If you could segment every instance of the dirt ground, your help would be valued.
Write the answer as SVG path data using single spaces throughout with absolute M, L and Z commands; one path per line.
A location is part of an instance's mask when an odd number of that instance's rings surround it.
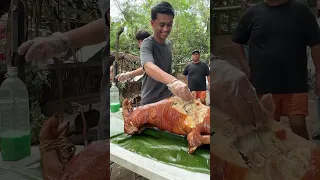
M 112 166 L 111 174 L 110 176 L 110 180 L 147 180 L 147 178 L 142 177 L 142 176 L 135 173 L 131 171 L 130 171 L 123 167 L 115 164 L 113 165 Z

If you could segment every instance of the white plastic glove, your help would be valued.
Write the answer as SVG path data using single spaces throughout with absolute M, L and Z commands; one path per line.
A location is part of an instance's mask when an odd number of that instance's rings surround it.
M 57 32 L 48 37 L 38 37 L 32 40 L 27 41 L 20 46 L 17 52 L 21 55 L 25 55 L 25 59 L 26 61 L 36 65 L 43 63 L 44 63 L 49 59 L 54 57 L 58 58 L 64 56 L 67 51 L 69 46 L 68 39 L 66 36 L 59 32 Z
M 169 89 L 174 95 L 179 97 L 186 101 L 190 101 L 194 99 L 194 98 L 187 85 L 181 81 L 179 80 L 175 80 L 169 84 L 167 84 L 167 85 Z
M 125 72 L 127 73 L 122 73 L 117 75 L 116 78 L 118 81 L 123 82 L 128 80 L 134 77 L 132 75 L 130 72 Z

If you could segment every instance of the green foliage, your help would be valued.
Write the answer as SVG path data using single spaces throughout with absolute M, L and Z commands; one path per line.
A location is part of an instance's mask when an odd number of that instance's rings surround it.
M 50 87 L 50 82 L 47 78 L 47 77 L 50 73 L 50 71 L 45 67 L 41 67 L 41 68 L 37 66 L 33 66 L 29 64 L 26 64 L 26 71 L 25 69 L 26 77 L 26 85 L 28 89 L 29 93 L 33 94 L 34 95 L 30 97 L 32 101 L 41 100 L 41 94 L 43 85 L 49 85 Z
M 45 84 L 46 85 L 50 86 L 50 82 L 47 77 L 50 73 L 50 71 L 45 67 L 40 68 L 36 66 L 33 66 L 29 64 L 27 64 L 25 69 L 26 77 L 25 83 L 27 87 L 29 93 L 30 109 L 30 118 L 31 132 L 32 142 L 35 143 L 39 141 L 39 134 L 41 127 L 43 123 L 47 118 L 42 114 L 41 109 L 39 102 L 41 100 L 42 88 Z
M 210 10 L 209 6 L 210 4 L 209 0 L 200 1 L 192 0 L 167 0 L 171 3 L 175 10 L 176 15 L 174 19 L 173 29 L 168 39 L 173 43 L 173 69 L 178 64 L 190 61 L 192 50 L 197 49 L 202 52 L 201 56 L 203 61 L 209 62 L 210 38 Z M 152 35 L 152 28 L 150 24 L 151 17 L 150 12 L 152 6 L 159 2 L 155 0 L 127 1 L 123 0 L 112 0 L 111 3 L 116 4 L 117 8 L 121 11 L 121 17 L 113 17 L 111 12 L 111 30 L 110 32 L 111 38 L 110 42 L 111 50 L 115 49 L 116 34 L 120 27 L 126 28 L 120 37 L 120 42 L 119 51 L 125 52 L 137 55 L 139 54 L 138 44 L 135 35 L 141 29 L 149 31 Z

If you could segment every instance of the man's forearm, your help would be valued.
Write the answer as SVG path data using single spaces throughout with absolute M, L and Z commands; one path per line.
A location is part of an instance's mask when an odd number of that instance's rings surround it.
M 188 86 L 188 82 L 187 77 L 185 74 L 184 79 Z
M 154 64 L 150 62 L 149 62 L 144 65 L 145 72 L 151 77 L 157 81 L 158 81 L 167 85 L 168 84 L 172 82 L 172 81 L 176 79 L 175 77 L 169 74 L 162 70 L 157 66 Z
M 315 68 L 316 74 L 320 74 L 320 44 L 316 45 L 311 48 L 311 53 Z
M 207 76 L 208 86 L 210 86 L 210 76 L 211 75 Z
M 144 73 L 144 71 L 142 67 L 139 68 L 135 70 L 130 72 L 130 74 L 134 77 L 141 75 L 145 74 Z
M 105 20 L 102 18 L 97 20 L 78 28 L 68 31 L 63 34 L 67 36 L 70 46 L 75 47 L 81 47 L 100 43 L 106 41 L 105 36 L 106 36 L 105 27 Z
M 244 46 L 241 44 L 233 43 L 233 50 L 236 60 L 238 60 L 239 63 L 242 68 L 245 69 L 246 64 L 244 63 L 246 63 L 245 60 L 246 59 L 245 55 Z

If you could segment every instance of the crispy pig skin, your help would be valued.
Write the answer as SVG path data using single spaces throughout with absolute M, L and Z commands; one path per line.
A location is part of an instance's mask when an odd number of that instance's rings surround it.
M 74 150 L 75 146 L 67 139 L 69 132 L 68 123 L 59 123 L 60 118 L 54 116 L 50 118 L 45 122 L 43 124 L 40 133 L 40 144 L 43 144 L 40 147 L 43 179 L 46 180 L 104 180 L 109 179 L 110 175 L 110 169 L 109 165 L 110 157 L 110 145 L 109 140 L 104 140 L 96 141 L 91 143 L 76 155 Z M 50 141 L 52 143 L 45 143 Z
M 153 127 L 165 131 L 179 135 L 186 135 L 188 140 L 189 148 L 189 154 L 193 153 L 198 147 L 204 144 L 210 144 L 210 108 L 204 105 L 200 102 L 195 100 L 195 101 L 189 104 L 176 97 L 171 97 L 152 104 L 141 106 L 133 110 L 131 103 L 128 99 L 125 99 L 122 104 L 123 113 L 124 121 L 124 130 L 127 134 L 131 135 L 142 132 L 144 128 L 149 127 Z M 176 107 L 182 107 L 180 109 Z
M 109 165 L 110 154 L 109 151 L 109 141 L 105 140 L 106 141 L 98 141 L 92 143 L 82 151 L 70 160 L 66 166 L 62 174 L 61 180 L 104 180 L 108 179 L 110 170 Z

